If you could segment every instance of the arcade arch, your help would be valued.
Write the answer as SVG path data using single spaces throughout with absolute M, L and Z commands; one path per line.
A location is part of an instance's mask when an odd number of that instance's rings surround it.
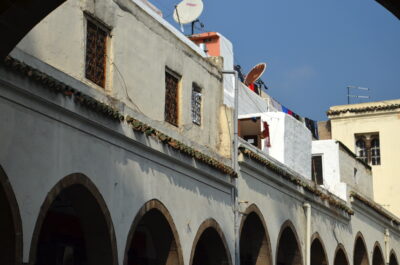
M 272 265 L 272 258 L 269 238 L 266 226 L 264 220 L 260 211 L 257 206 L 253 204 L 247 208 L 241 223 L 240 236 L 240 265 Z
M 356 239 L 354 247 L 353 261 L 353 265 L 369 265 L 368 254 L 366 247 L 366 245 L 363 237 L 361 233 L 359 232 L 356 237 Z
M 340 244 L 337 248 L 335 252 L 334 265 L 349 265 L 349 261 L 348 260 L 347 255 L 343 246 Z
M 64 178 L 59 182 L 55 186 L 48 194 L 41 208 L 32 239 L 30 257 L 30 264 L 61 264 L 65 265 L 74 264 L 102 265 L 111 264 L 117 265 L 117 252 L 114 231 L 110 215 L 105 202 L 100 193 L 90 179 L 81 174 L 73 174 Z
M 373 253 L 372 264 L 373 265 L 385 265 L 384 259 L 381 248 L 378 242 L 376 242 Z
M 389 265 L 398 265 L 397 257 L 394 251 L 392 250 L 390 254 Z
M 21 219 L 18 206 L 13 190 L 6 174 L 0 165 L 0 211 L 1 215 L 0 222 L 0 264 L 20 264 L 22 260 L 22 228 Z
M 299 265 L 303 264 L 301 251 L 299 241 L 293 225 L 290 221 L 286 221 L 282 226 L 278 239 L 278 245 L 276 259 L 276 265 Z
M 328 262 L 326 254 L 325 248 L 317 232 L 316 234 L 314 234 L 311 246 L 311 255 L 310 259 L 311 261 L 311 265 L 328 265 Z
M 136 216 L 128 235 L 127 245 L 125 253 L 125 258 L 124 265 L 131 265 L 142 264 L 153 265 L 183 265 L 183 258 L 181 248 L 177 231 L 172 218 L 167 209 L 159 200 L 151 200 L 144 205 Z
M 201 224 L 195 237 L 193 245 L 191 254 L 190 265 L 231 265 L 231 257 L 227 245 L 226 240 L 218 223 L 213 219 L 208 219 Z

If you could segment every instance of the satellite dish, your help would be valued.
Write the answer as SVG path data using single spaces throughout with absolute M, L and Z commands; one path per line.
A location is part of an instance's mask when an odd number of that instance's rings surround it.
M 174 20 L 181 25 L 190 23 L 196 20 L 201 14 L 203 10 L 203 4 L 202 0 L 184 0 L 178 4 L 175 8 L 173 16 Z
M 252 69 L 246 76 L 244 83 L 247 86 L 253 83 L 259 79 L 262 75 L 264 72 L 266 68 L 266 63 L 260 63 L 258 64 L 252 68 Z

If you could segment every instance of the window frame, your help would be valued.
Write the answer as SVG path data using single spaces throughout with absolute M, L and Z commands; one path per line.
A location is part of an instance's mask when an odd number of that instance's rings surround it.
M 111 49 L 110 45 L 111 33 L 111 27 L 108 26 L 103 22 L 99 19 L 95 17 L 91 14 L 87 12 L 84 12 L 85 24 L 85 48 L 84 53 L 85 51 L 84 60 L 84 75 L 85 79 L 99 87 L 105 90 L 107 89 L 107 83 L 109 79 L 109 65 L 108 60 L 109 56 L 109 52 Z M 88 31 L 90 23 L 94 25 L 99 29 L 105 33 L 104 47 L 103 72 L 103 80 L 100 84 L 91 78 L 88 74 L 87 68 L 88 62 L 88 49 L 89 51 L 88 44 Z
M 179 74 L 167 67 L 165 69 L 165 88 L 164 109 L 164 121 L 176 127 L 179 127 L 180 121 L 180 94 L 181 78 L 183 78 Z M 176 114 L 175 112 L 176 117 L 175 122 L 171 120 L 168 120 L 167 113 L 167 101 L 168 97 L 167 82 L 167 76 L 170 75 L 171 77 L 176 79 L 176 86 L 175 105 L 176 105 L 175 110 Z
M 314 154 L 313 156 L 312 154 L 311 167 L 311 177 L 312 181 L 318 185 L 324 185 L 324 169 L 323 160 L 324 162 L 323 156 L 324 158 L 323 154 Z M 317 171 L 315 175 L 314 172 L 314 168 L 313 170 L 314 164 L 314 159 L 316 158 L 320 158 L 321 162 L 320 164 L 321 166 L 321 175 L 319 179 L 318 176 Z M 315 170 L 318 171 L 318 170 L 319 169 Z
M 202 105 L 203 107 L 203 95 L 202 91 L 203 91 L 202 87 L 200 86 L 195 82 L 192 83 L 191 100 L 191 119 L 193 124 L 200 126 L 202 125 L 202 120 L 203 116 L 202 114 L 203 110 Z M 195 105 L 194 98 L 194 94 L 197 93 L 200 95 L 199 110 L 197 114 L 196 112 L 195 114 L 194 103 Z M 196 122 L 196 117 L 195 117 L 196 113 L 199 117 L 198 118 L 198 119 L 200 121 Z
M 357 158 L 369 165 L 376 166 L 382 165 L 381 164 L 381 158 L 382 160 L 381 152 L 380 139 L 379 132 L 373 132 L 371 133 L 358 133 L 354 135 L 355 137 L 355 145 L 356 151 L 355 151 Z M 360 156 L 360 152 L 359 148 L 361 148 L 356 144 L 360 141 L 364 141 L 365 156 Z M 372 146 L 374 142 L 378 141 L 378 146 Z

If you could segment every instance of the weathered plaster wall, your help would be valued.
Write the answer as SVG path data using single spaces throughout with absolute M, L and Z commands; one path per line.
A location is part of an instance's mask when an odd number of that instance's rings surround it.
M 105 23 L 111 30 L 111 36 L 108 40 L 106 86 L 105 90 L 107 94 L 148 117 L 156 124 L 170 131 L 182 134 L 203 146 L 218 151 L 220 147 L 219 127 L 221 118 L 226 120 L 225 116 L 216 115 L 223 101 L 223 93 L 222 76 L 218 69 L 204 57 L 204 53 L 184 36 L 158 16 L 144 10 L 143 4 L 127 1 L 115 1 L 71 0 L 66 2 L 42 21 L 19 43 L 18 48 L 86 84 L 102 91 L 104 90 L 85 78 L 86 17 L 85 12 L 90 14 Z M 166 66 L 181 76 L 179 91 L 179 128 L 164 122 L 165 78 L 165 72 Z M 202 88 L 202 125 L 198 126 L 192 123 L 191 114 L 191 94 L 193 81 Z
M 150 199 L 159 199 L 169 210 L 177 228 L 181 243 L 185 264 L 189 264 L 193 241 L 199 226 L 206 219 L 213 218 L 219 223 L 227 240 L 230 253 L 233 256 L 233 214 L 231 206 L 231 187 L 229 178 L 201 163 L 194 163 L 190 157 L 177 153 L 151 138 L 135 133 L 128 125 L 112 122 L 76 104 L 71 99 L 53 94 L 36 83 L 7 72 L 0 68 L 2 80 L 0 82 L 0 120 L 7 125 L 0 128 L 0 139 L 2 147 L 0 151 L 0 163 L 9 178 L 18 202 L 23 223 L 23 260 L 27 263 L 30 252 L 32 234 L 42 204 L 46 196 L 56 183 L 66 176 L 73 173 L 81 173 L 89 177 L 99 190 L 105 201 L 110 212 L 117 240 L 119 264 L 123 264 L 126 242 L 130 227 L 139 209 Z M 83 85 L 74 88 L 87 90 Z M 68 75 L 63 82 L 69 82 Z

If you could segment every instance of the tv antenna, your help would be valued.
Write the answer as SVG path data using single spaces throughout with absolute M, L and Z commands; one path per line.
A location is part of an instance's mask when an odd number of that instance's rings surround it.
M 347 86 L 347 104 L 350 104 L 350 98 L 359 98 L 370 99 L 370 96 L 356 95 L 354 95 L 350 94 L 350 89 L 354 89 L 366 91 L 367 91 L 371 90 L 368 88 L 356 86 Z
M 200 22 L 198 18 L 201 14 L 203 10 L 203 4 L 202 0 L 183 0 L 183 1 L 176 5 L 175 8 L 173 16 L 174 20 L 181 26 L 181 31 L 184 32 L 183 24 L 187 24 L 192 23 L 192 35 L 194 32 L 194 27 L 195 23 Z M 200 25 L 203 27 L 202 22 Z

